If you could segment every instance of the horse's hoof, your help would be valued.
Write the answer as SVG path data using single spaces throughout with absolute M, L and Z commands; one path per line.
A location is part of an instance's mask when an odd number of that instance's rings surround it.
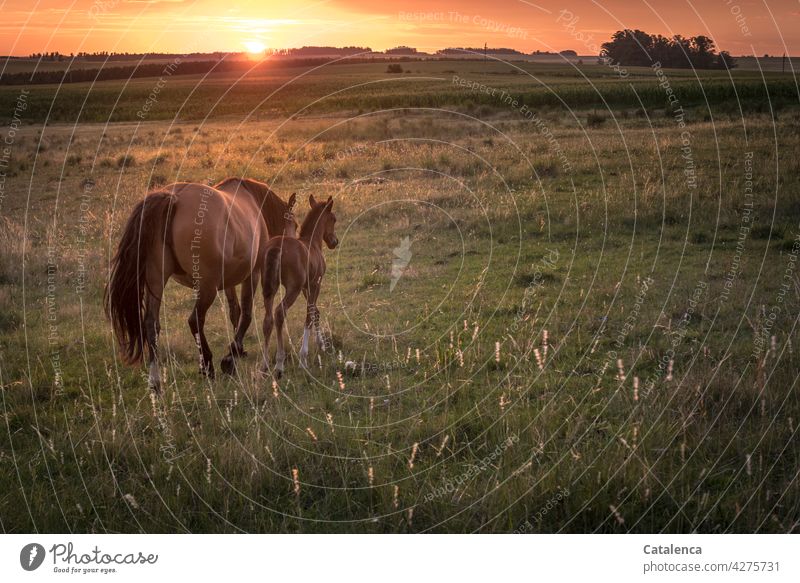
M 210 367 L 201 368 L 200 370 L 200 374 L 212 380 L 215 378 L 215 372 L 213 366 L 208 366 Z
M 243 344 L 237 344 L 236 342 L 232 342 L 229 346 L 228 355 L 234 357 L 234 358 L 247 356 L 247 352 L 244 349 Z
M 281 379 L 283 375 L 283 371 L 281 370 L 276 370 L 275 373 L 275 377 L 278 381 L 279 380 Z
M 223 372 L 228 375 L 233 375 L 236 371 L 236 366 L 235 359 L 231 355 L 227 355 L 222 359 L 221 363 L 221 368 Z

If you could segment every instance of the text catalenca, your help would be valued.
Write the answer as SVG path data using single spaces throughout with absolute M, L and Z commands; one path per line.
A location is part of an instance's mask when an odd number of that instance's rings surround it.
M 702 554 L 702 549 L 698 546 L 693 546 L 693 547 L 669 545 L 654 546 L 649 544 L 644 546 L 643 549 L 644 554 L 657 554 L 661 555 L 684 554 Z

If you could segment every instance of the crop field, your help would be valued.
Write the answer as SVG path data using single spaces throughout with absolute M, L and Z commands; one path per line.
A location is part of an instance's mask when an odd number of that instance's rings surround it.
M 158 79 L 0 89 L 4 144 L 0 150 L 0 526 L 3 532 L 800 532 L 800 391 L 798 255 L 800 251 L 800 111 L 796 83 L 781 73 L 630 70 L 624 79 L 608 67 L 461 61 L 403 63 L 406 73 L 390 75 L 382 63 L 285 70 L 249 76 L 168 77 L 151 100 Z M 129 212 L 149 189 L 180 180 L 213 183 L 231 175 L 265 180 L 283 199 L 298 192 L 302 220 L 309 195 L 334 198 L 340 247 L 329 251 L 319 304 L 326 343 L 306 372 L 296 362 L 305 312 L 302 298 L 289 314 L 289 363 L 280 381 L 261 374 L 261 297 L 236 375 L 205 379 L 197 371 L 197 351 L 186 322 L 193 304 L 190 290 L 171 282 L 161 312 L 164 398 L 149 394 L 145 368 L 123 365 L 101 303 L 110 260 Z M 206 329 L 217 365 L 233 336 L 223 296 L 212 307 Z

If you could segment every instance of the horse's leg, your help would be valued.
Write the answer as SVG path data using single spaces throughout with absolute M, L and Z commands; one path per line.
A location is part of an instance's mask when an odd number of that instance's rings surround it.
M 194 308 L 188 320 L 189 327 L 194 338 L 198 345 L 200 354 L 200 372 L 210 378 L 214 378 L 214 369 L 211 351 L 205 336 L 204 327 L 206 314 L 213 302 L 216 296 L 216 286 L 206 284 L 200 286 L 196 303 Z
M 241 309 L 236 292 L 236 287 L 232 286 L 224 290 L 229 308 L 229 317 L 232 325 L 236 328 L 238 325 L 241 315 Z
M 161 372 L 158 351 L 158 336 L 160 332 L 160 325 L 159 318 L 161 299 L 161 293 L 158 298 L 148 293 L 146 304 L 144 320 L 146 337 L 148 348 L 148 384 L 158 396 L 161 394 Z
M 307 302 L 306 318 L 304 332 L 299 356 L 301 366 L 307 369 L 307 360 L 309 339 L 312 332 L 316 327 L 319 336 L 318 325 L 319 313 L 316 306 L 316 302 L 319 292 L 319 286 L 311 286 L 307 293 L 304 289 Z
M 269 372 L 269 344 L 273 326 L 273 319 L 272 306 L 276 290 L 272 290 L 266 281 L 262 281 L 262 288 L 264 303 L 264 308 L 265 312 L 263 322 L 262 330 L 264 338 L 263 353 L 263 361 L 261 369 L 264 373 Z
M 283 342 L 283 327 L 288 310 L 296 300 L 302 290 L 298 287 L 296 288 L 286 289 L 286 294 L 284 298 L 278 305 L 275 311 L 276 337 L 277 344 L 276 357 L 276 375 L 279 379 L 284 370 L 284 364 L 286 355 Z
M 227 374 L 233 374 L 235 371 L 235 358 L 247 355 L 243 348 L 243 339 L 252 321 L 253 296 L 258 279 L 258 274 L 255 273 L 243 281 L 242 288 L 242 300 L 240 317 L 237 323 L 234 339 L 229 348 L 229 352 L 223 359 L 221 363 L 223 371 Z
M 158 346 L 158 337 L 160 333 L 160 307 L 165 286 L 174 269 L 173 262 L 168 255 L 162 258 L 162 254 L 154 254 L 157 259 L 148 265 L 145 274 L 147 290 L 145 296 L 144 330 L 148 351 L 148 384 L 157 396 L 161 394 L 161 371 Z
M 312 321 L 313 330 L 314 332 L 318 350 L 321 354 L 325 352 L 325 341 L 322 334 L 320 319 L 320 312 L 317 303 L 320 291 L 320 284 L 318 283 L 312 286 L 310 294 L 310 302 L 313 306 L 314 310 Z

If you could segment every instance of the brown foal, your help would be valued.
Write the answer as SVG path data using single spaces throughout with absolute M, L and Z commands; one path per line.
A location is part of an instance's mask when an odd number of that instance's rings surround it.
M 302 292 L 307 302 L 306 318 L 302 343 L 299 355 L 301 367 L 307 367 L 309 336 L 314 329 L 319 350 L 323 349 L 323 340 L 319 325 L 319 311 L 316 304 L 320 292 L 321 282 L 326 270 L 326 264 L 322 249 L 322 241 L 331 250 L 338 245 L 335 229 L 336 217 L 333 211 L 333 200 L 330 196 L 326 202 L 317 202 L 312 195 L 309 199 L 311 209 L 300 228 L 299 236 L 295 237 L 286 235 L 273 238 L 265 246 L 265 267 L 262 271 L 262 287 L 265 305 L 265 313 L 263 325 L 264 341 L 264 358 L 261 371 L 269 371 L 269 343 L 274 321 L 276 328 L 276 377 L 280 378 L 284 370 L 285 354 L 283 339 L 283 327 L 288 310 Z M 274 316 L 272 310 L 273 301 L 282 284 L 285 289 L 285 296 L 275 309 Z M 287 215 L 287 224 L 294 217 Z

